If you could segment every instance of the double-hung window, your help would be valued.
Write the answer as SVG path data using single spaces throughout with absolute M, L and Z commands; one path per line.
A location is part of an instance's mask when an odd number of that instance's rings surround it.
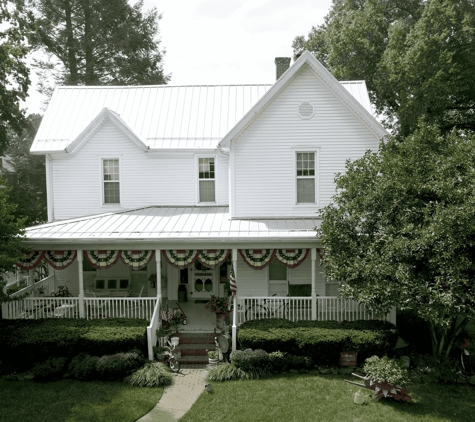
M 120 182 L 119 163 L 119 159 L 103 159 L 102 162 L 103 186 L 103 204 L 120 204 Z
M 297 204 L 312 204 L 316 203 L 316 162 L 315 158 L 316 156 L 315 152 L 297 152 L 296 155 L 296 200 Z
M 215 183 L 216 185 L 215 164 L 215 157 L 198 157 L 198 203 L 216 203 Z

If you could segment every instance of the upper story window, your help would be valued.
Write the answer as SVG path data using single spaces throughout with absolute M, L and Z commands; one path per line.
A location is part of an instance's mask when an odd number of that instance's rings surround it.
M 198 157 L 198 203 L 216 203 L 215 184 L 215 157 Z
M 296 157 L 297 200 L 297 204 L 301 204 L 316 203 L 316 169 L 315 152 L 297 152 Z
M 103 200 L 104 204 L 120 204 L 120 182 L 119 163 L 119 159 L 102 159 L 103 175 Z

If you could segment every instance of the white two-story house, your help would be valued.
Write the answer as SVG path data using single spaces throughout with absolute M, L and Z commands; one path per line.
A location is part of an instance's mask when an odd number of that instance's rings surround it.
M 316 318 L 349 319 L 355 317 L 359 307 L 338 307 L 333 300 L 337 295 L 337 286 L 326 282 L 321 262 L 322 250 L 314 228 L 319 225 L 319 209 L 330 202 L 335 192 L 334 173 L 345 171 L 345 160 L 359 158 L 369 149 L 376 150 L 380 139 L 387 133 L 373 116 L 364 81 L 338 82 L 310 53 L 305 52 L 289 67 L 290 59 L 276 58 L 277 79 L 273 85 L 83 87 L 58 87 L 55 91 L 31 148 L 31 153 L 44 155 L 46 160 L 49 224 L 28 228 L 25 244 L 33 251 L 21 265 L 29 271 L 44 258 L 55 269 L 46 286 L 52 292 L 65 283 L 77 302 L 78 316 L 91 317 L 91 302 L 108 301 L 110 316 L 130 291 L 151 302 L 147 312 L 152 312 L 157 301 L 164 303 L 200 303 L 213 295 L 227 297 L 232 267 L 235 276 L 230 284 L 234 302 L 234 325 L 243 322 L 250 303 L 289 296 L 284 310 L 294 318 Z

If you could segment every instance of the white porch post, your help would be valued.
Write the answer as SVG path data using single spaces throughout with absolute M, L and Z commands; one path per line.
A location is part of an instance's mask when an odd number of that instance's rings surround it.
M 232 351 L 236 351 L 237 339 L 237 291 L 236 293 L 233 297 L 233 315 L 232 336 Z M 232 263 L 234 271 L 236 283 L 236 285 L 238 285 L 237 262 L 237 257 L 238 253 L 237 249 L 232 249 Z
M 85 318 L 84 290 L 83 269 L 83 251 L 81 250 L 77 250 L 78 271 L 79 289 L 79 314 L 80 318 Z
M 161 250 L 157 249 L 156 251 L 155 249 L 156 269 L 157 279 L 156 283 L 157 293 L 157 299 L 160 303 L 161 304 L 162 297 L 161 296 Z
M 312 320 L 316 320 L 317 318 L 317 310 L 316 287 L 316 258 L 317 254 L 316 252 L 316 248 L 311 248 L 311 293 L 312 291 L 311 300 L 312 300 L 311 304 Z
M 32 270 L 29 270 L 28 274 L 29 278 L 27 284 L 27 286 L 33 286 L 35 284 L 34 281 L 35 272 L 33 268 Z

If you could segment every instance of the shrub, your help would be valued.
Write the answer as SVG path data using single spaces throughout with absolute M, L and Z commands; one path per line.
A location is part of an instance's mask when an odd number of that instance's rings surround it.
M 36 380 L 45 381 L 57 380 L 61 378 L 66 368 L 67 358 L 63 357 L 53 358 L 49 359 L 44 362 L 35 364 L 32 370 L 32 374 Z
M 126 377 L 124 381 L 132 385 L 140 387 L 157 387 L 169 385 L 172 383 L 173 378 L 170 372 L 166 366 L 162 363 L 158 362 L 150 362 L 145 364 L 145 366 L 139 369 L 132 374 L 130 376 Z
M 402 368 L 398 360 L 390 359 L 386 356 L 380 359 L 377 355 L 367 359 L 366 360 L 363 369 L 367 376 L 376 381 L 382 383 L 387 382 L 393 386 L 405 387 L 409 380 L 407 369 Z
M 218 365 L 210 369 L 207 374 L 207 379 L 210 381 L 214 381 L 221 382 L 235 380 L 247 380 L 258 379 L 268 377 L 271 375 L 271 371 L 267 369 L 258 369 L 244 370 L 235 366 L 231 363 L 224 364 Z
M 128 353 L 119 353 L 111 355 L 105 355 L 99 358 L 96 367 L 98 373 L 101 379 L 111 380 L 115 380 L 123 378 L 142 366 L 145 363 L 143 358 L 138 352 L 130 352 Z
M 237 350 L 231 353 L 230 356 L 231 363 L 237 367 L 245 371 L 262 370 L 268 370 L 270 367 L 270 360 L 268 355 L 265 351 L 260 349 L 256 350 L 247 349 L 245 350 Z
M 465 377 L 463 374 L 461 363 L 457 360 L 452 358 L 442 359 L 438 359 L 431 355 L 417 355 L 412 358 L 412 365 L 414 368 L 411 372 L 411 376 L 426 383 L 431 383 L 452 384 L 464 382 Z
M 100 357 L 95 356 L 91 356 L 87 354 L 83 353 L 73 358 L 68 368 L 70 375 L 74 378 L 81 380 L 90 380 L 97 379 L 98 375 L 96 368 Z

